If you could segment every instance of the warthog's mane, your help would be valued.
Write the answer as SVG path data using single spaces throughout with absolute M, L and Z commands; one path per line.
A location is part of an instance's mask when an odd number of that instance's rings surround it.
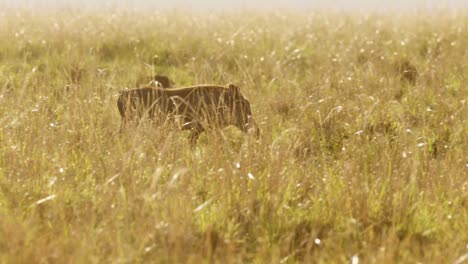
M 229 93 L 234 91 L 230 89 L 230 85 L 226 86 L 215 85 L 209 84 L 202 84 L 200 85 L 172 88 L 150 87 L 146 87 L 120 90 L 119 93 L 125 93 L 145 89 L 149 89 L 154 91 L 158 93 L 165 94 L 172 96 L 186 96 L 194 92 L 211 92 L 215 91 L 221 93 Z
M 146 86 L 137 88 L 125 89 L 120 90 L 119 92 L 124 92 L 128 91 L 137 90 L 144 88 L 148 88 L 157 90 L 176 91 L 185 91 L 195 89 L 215 89 L 222 90 L 222 89 L 226 90 L 230 89 L 228 87 L 219 85 L 201 84 L 199 85 L 191 86 L 187 86 L 174 88 L 170 88 L 156 87 Z

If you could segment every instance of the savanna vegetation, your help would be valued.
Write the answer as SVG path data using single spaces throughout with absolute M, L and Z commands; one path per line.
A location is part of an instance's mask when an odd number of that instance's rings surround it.
M 0 263 L 379 263 L 462 263 L 468 256 L 468 86 L 468 16 L 466 11 L 400 14 L 356 14 L 332 12 L 235 12 L 201 13 L 109 10 L 101 12 L 73 10 L 34 12 L 30 10 L 2 10 L 0 14 Z M 120 118 L 116 104 L 119 90 L 145 85 L 155 73 L 168 75 L 176 87 L 204 83 L 222 84 L 237 83 L 250 102 L 263 136 L 258 139 L 229 126 L 220 133 L 202 134 L 195 149 L 190 147 L 187 131 L 180 131 L 171 126 L 157 127 L 148 122 L 119 134 Z

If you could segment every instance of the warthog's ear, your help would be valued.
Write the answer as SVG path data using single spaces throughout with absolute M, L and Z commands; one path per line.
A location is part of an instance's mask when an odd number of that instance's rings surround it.
M 233 84 L 228 84 L 228 87 L 231 92 L 236 94 L 240 94 L 240 88 L 237 86 Z

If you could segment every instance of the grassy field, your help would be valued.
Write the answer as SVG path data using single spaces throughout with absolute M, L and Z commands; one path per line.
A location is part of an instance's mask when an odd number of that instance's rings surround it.
M 40 13 L 23 10 L 0 14 L 0 263 L 374 263 L 462 263 L 468 252 L 468 27 L 468 13 L 432 13 L 355 15 L 342 13 L 241 12 L 237 13 L 132 12 L 110 11 L 99 14 L 74 10 Z M 236 83 L 251 102 L 254 115 L 262 131 L 262 137 L 258 140 L 233 128 L 223 129 L 223 136 L 203 134 L 194 150 L 190 148 L 187 132 L 144 124 L 137 129 L 119 134 L 120 118 L 116 104 L 119 90 L 145 85 L 155 73 L 168 75 L 178 86 L 206 83 L 224 84 Z

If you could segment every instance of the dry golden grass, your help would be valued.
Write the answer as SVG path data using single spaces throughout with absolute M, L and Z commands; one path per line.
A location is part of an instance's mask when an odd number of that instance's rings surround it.
M 105 262 L 146 263 L 347 263 L 352 259 L 367 263 L 453 263 L 468 253 L 468 119 L 466 78 L 468 74 L 468 18 L 466 14 L 356 15 L 333 13 L 234 13 L 214 14 L 105 12 L 101 14 L 76 11 L 42 14 L 24 10 L 0 14 L 0 225 L 0 263 L 101 263 Z M 154 74 L 167 74 L 178 86 L 202 83 L 238 83 L 250 101 L 263 135 L 259 141 L 230 128 L 223 130 L 224 136 L 202 135 L 195 150 L 188 145 L 187 132 L 147 124 L 131 132 L 115 134 L 121 124 L 115 101 L 121 88 L 134 87 Z

